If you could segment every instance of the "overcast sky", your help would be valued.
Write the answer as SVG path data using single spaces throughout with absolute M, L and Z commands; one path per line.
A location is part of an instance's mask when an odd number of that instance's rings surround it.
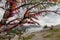
M 52 13 L 50 13 L 46 16 L 45 17 L 39 16 L 39 21 L 38 22 L 42 25 L 47 25 L 45 24 L 50 25 L 55 25 L 60 24 L 60 16 L 56 14 L 51 12 Z M 60 7 L 58 6 L 60 5 L 55 5 L 57 6 L 53 6 L 46 9 L 50 10 L 55 10 Z M 4 12 L 4 11 L 5 10 L 0 9 L 0 21 L 3 16 Z M 23 13 L 26 11 L 21 9 L 21 11 L 19 12 Z

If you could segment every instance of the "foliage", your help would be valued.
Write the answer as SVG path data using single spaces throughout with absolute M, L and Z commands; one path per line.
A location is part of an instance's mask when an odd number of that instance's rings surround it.
M 5 30 L 4 32 L 7 30 L 8 32 L 7 32 L 6 36 L 9 35 L 9 37 L 12 37 L 10 35 L 15 35 L 16 34 L 16 35 L 19 35 L 19 36 L 22 35 L 25 32 L 26 29 L 22 28 L 22 30 L 16 30 L 16 29 L 15 30 L 10 30 L 16 27 L 22 23 L 22 20 L 25 20 L 27 17 L 29 19 L 33 18 L 33 15 L 31 14 L 31 15 L 29 15 L 30 13 L 29 11 L 33 8 L 35 7 L 40 10 L 39 11 L 46 8 L 47 7 L 51 5 L 55 5 L 50 3 L 50 2 L 48 2 L 46 4 L 43 1 L 45 1 L 46 2 L 47 0 L 42 0 L 42 3 L 40 3 L 41 2 L 41 0 L 37 1 L 37 3 L 34 1 L 35 3 L 32 3 L 31 2 L 27 4 L 27 3 L 26 3 L 13 10 L 19 9 L 20 7 L 25 7 L 25 6 L 32 6 L 32 5 L 35 5 L 32 7 L 31 8 L 28 8 L 26 7 L 28 9 L 26 10 L 27 12 L 25 12 L 26 15 L 23 16 L 23 19 L 21 19 L 21 21 L 17 24 L 16 25 L 14 24 L 14 26 L 11 29 L 8 28 L 8 29 Z M 6 27 L 7 25 L 9 25 L 11 22 L 5 25 L 4 23 L 6 22 L 6 20 L 8 19 L 8 17 L 7 18 L 4 17 L 8 15 L 6 15 L 7 13 L 10 13 L 6 10 L 5 16 L 3 16 L 4 18 L 2 19 L 2 24 L 4 24 Z M 27 40 L 33 37 L 34 35 L 30 35 L 28 37 L 24 38 L 24 40 Z M 34 14 L 34 18 L 36 14 Z M 33 21 L 35 24 L 36 22 L 34 22 L 34 20 Z M 48 36 L 50 36 L 49 34 Z M 49 4 L 51 4 L 49 5 Z M 25 17 L 25 16 L 27 16 Z M 7 19 L 5 20 L 5 19 Z M 38 3 L 39 3 L 39 4 Z M 37 6 L 37 7 L 36 6 Z M 2 8 L 2 7 L 1 7 Z M 5 9 L 4 10 L 5 10 Z M 32 16 L 31 15 L 32 15 Z M 31 16 L 31 17 L 30 16 Z M 4 20 L 4 21 L 3 20 Z M 13 22 L 13 21 L 12 21 Z M 27 22 L 26 22 L 27 23 Z

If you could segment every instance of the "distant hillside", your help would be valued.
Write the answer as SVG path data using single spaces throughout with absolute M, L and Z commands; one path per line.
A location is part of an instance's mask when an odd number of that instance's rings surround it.
M 60 40 L 60 25 L 56 25 L 56 26 L 55 25 L 53 30 L 47 30 L 48 31 L 45 30 L 41 32 L 35 32 L 35 33 L 33 33 L 34 35 L 33 37 L 31 37 L 32 35 L 30 35 L 24 39 L 27 39 L 27 40 Z M 30 36 L 30 38 L 28 39 L 29 36 Z M 47 29 L 47 28 L 46 28 Z

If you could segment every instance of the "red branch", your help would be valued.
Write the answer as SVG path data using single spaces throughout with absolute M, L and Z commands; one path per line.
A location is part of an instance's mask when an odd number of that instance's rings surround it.
M 3 31 L 1 32 L 7 32 L 18 26 L 20 23 L 20 26 L 22 22 L 20 20 L 20 22 L 14 25 L 13 27 L 6 29 Z M 32 7 L 28 9 L 26 10 L 28 11 L 26 11 L 24 16 L 31 14 L 29 13 L 29 9 L 30 10 L 35 7 L 39 5 L 41 3 L 39 3 L 37 4 Z M 32 15 L 35 15 L 40 14 L 42 12 L 47 12 L 45 11 L 41 11 L 35 14 Z M 11 21 L 5 26 L 10 25 L 8 24 L 14 21 L 18 19 L 16 19 Z M 14 10 L 21 8 L 19 7 L 15 9 Z M 24 6 L 23 4 L 22 6 Z M 22 20 L 24 20 L 23 18 Z M 52 12 L 53 12 L 53 11 L 52 10 Z

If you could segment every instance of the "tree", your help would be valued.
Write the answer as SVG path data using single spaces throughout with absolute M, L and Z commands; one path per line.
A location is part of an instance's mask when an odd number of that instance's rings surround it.
M 9 0 L 9 2 L 6 3 L 5 7 L 11 6 L 9 8 L 6 9 L 6 8 L 0 7 L 5 10 L 5 13 L 4 13 L 3 18 L 0 24 L 1 27 L 3 27 L 3 25 L 7 27 L 6 29 L 3 29 L 3 31 L 0 32 L 7 32 L 7 36 L 9 33 L 12 33 L 13 30 L 13 34 L 17 33 L 16 34 L 19 34 L 20 35 L 20 34 L 23 35 L 21 34 L 21 30 L 18 31 L 18 30 L 15 29 L 18 25 L 19 27 L 25 26 L 23 24 L 28 23 L 28 24 L 33 24 L 36 25 L 37 24 L 39 25 L 40 24 L 33 20 L 32 18 L 34 18 L 35 19 L 38 20 L 36 17 L 36 16 L 40 16 L 42 14 L 42 12 L 45 12 L 46 13 L 46 12 L 55 12 L 55 11 L 44 10 L 43 11 L 41 9 L 45 9 L 47 6 L 46 5 L 48 5 L 48 4 L 52 4 L 53 5 L 53 3 L 49 3 L 49 2 L 45 3 L 42 1 L 42 2 L 36 2 L 36 0 L 34 1 L 34 0 L 31 1 L 31 0 L 29 0 L 29 2 L 25 3 L 26 0 L 24 2 L 23 4 L 20 5 L 20 6 L 16 5 L 17 3 L 21 3 L 22 0 L 16 0 L 16 1 Z M 6 23 L 8 21 L 8 18 L 12 17 L 11 15 L 12 15 L 12 12 L 15 11 L 21 8 L 21 7 L 25 7 L 27 10 L 25 11 L 25 13 L 22 18 L 17 18 L 13 20 L 8 22 L 8 23 Z M 36 11 L 33 10 L 33 12 L 31 12 L 31 10 L 36 8 L 39 9 L 40 8 L 40 10 Z M 15 20 L 20 21 L 17 23 L 14 22 Z M 28 18 L 30 21 L 27 20 Z M 29 6 L 29 7 L 26 7 L 26 6 Z M 20 31 L 20 34 L 19 34 L 19 31 Z M 48 13 L 46 14 L 47 15 Z M 18 1 L 16 2 L 16 1 Z M 9 3 L 11 3 L 9 4 Z M 13 3 L 15 3 L 13 4 Z M 45 4 L 47 4 L 45 5 Z M 30 6 L 32 6 L 30 7 Z M 38 8 L 38 7 L 40 7 Z M 8 32 L 10 32 L 8 33 Z M 46 1 L 46 0 L 45 1 Z M 17 6 L 17 7 L 16 6 Z M 32 14 L 33 13 L 33 14 Z M 32 22 L 31 22 L 32 21 Z M 13 22 L 13 23 L 12 22 Z

